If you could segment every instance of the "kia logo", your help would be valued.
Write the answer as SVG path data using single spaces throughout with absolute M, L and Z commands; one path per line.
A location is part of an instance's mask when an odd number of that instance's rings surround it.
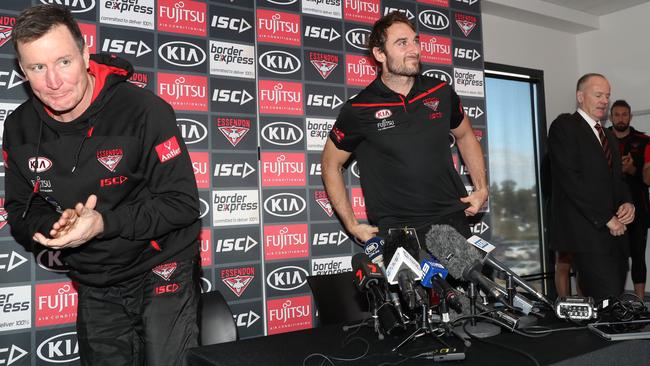
M 293 124 L 286 122 L 274 122 L 262 127 L 261 134 L 264 140 L 274 145 L 285 146 L 293 145 L 299 142 L 303 139 L 303 131 Z
M 359 179 L 360 177 L 360 171 L 356 159 L 351 165 L 350 169 L 352 173 L 355 177 Z
M 212 289 L 212 285 L 210 281 L 204 277 L 201 277 L 200 280 L 201 280 L 200 283 L 201 292 L 204 293 L 210 292 Z
M 361 28 L 355 28 L 346 32 L 345 38 L 348 44 L 355 48 L 362 50 L 367 50 L 367 40 L 371 32 L 370 30 Z
M 449 27 L 449 20 L 446 15 L 438 11 L 434 10 L 427 10 L 419 13 L 418 19 L 424 26 L 432 30 L 443 30 Z
M 178 41 L 170 41 L 172 42 L 167 42 L 159 46 L 158 53 L 163 60 L 173 65 L 181 67 L 188 67 L 197 66 L 203 63 L 206 59 L 206 54 L 202 48 L 190 42 Z
M 209 206 L 207 202 L 204 199 L 200 198 L 199 199 L 200 206 L 199 209 L 200 214 L 199 219 L 201 219 L 205 217 L 209 211 Z
M 450 75 L 450 74 L 442 70 L 436 69 L 432 69 L 424 72 L 423 71 L 423 75 L 431 77 L 434 77 L 446 82 L 451 86 L 453 85 L 453 79 Z
M 29 159 L 28 158 L 28 163 L 29 169 L 33 172 L 40 173 L 49 170 L 52 166 L 52 161 L 44 157 L 33 157 Z
M 279 291 L 289 291 L 297 289 L 304 285 L 306 283 L 306 279 L 309 274 L 306 269 L 296 266 L 284 266 L 286 267 L 281 267 L 274 270 L 267 275 L 267 283 L 269 287 Z
M 39 252 L 36 259 L 38 266 L 45 270 L 50 272 L 61 273 L 68 272 L 69 270 L 65 264 L 60 258 L 61 252 L 57 250 L 56 251 L 44 249 Z
M 86 12 L 92 10 L 95 6 L 95 0 L 41 0 L 41 3 L 46 4 L 65 5 L 63 6 L 69 7 L 72 13 L 81 13 Z
M 271 215 L 278 217 L 289 217 L 298 215 L 305 210 L 306 206 L 305 200 L 297 194 L 289 193 L 278 193 L 267 198 L 264 202 L 264 210 Z
M 274 50 L 263 53 L 259 58 L 259 62 L 260 66 L 271 73 L 280 74 L 291 74 L 301 69 L 301 61 L 295 56 L 290 53 L 283 51 Z
M 297 0 L 266 0 L 269 2 L 278 5 L 290 5 L 296 3 Z
M 40 359 L 47 362 L 58 363 L 62 363 L 74 361 L 79 359 L 78 346 L 76 332 L 66 332 L 68 333 L 59 334 L 45 340 L 37 347 L 37 354 Z
M 181 130 L 181 134 L 186 144 L 192 144 L 197 143 L 203 141 L 207 136 L 208 132 L 206 126 L 196 120 L 183 118 L 177 118 L 177 124 L 180 130 Z

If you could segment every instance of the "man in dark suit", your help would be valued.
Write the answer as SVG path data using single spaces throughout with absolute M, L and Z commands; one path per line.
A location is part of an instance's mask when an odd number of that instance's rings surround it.
M 578 109 L 574 114 L 562 114 L 553 121 L 549 131 L 548 147 L 553 179 L 550 216 L 550 241 L 552 249 L 572 254 L 574 265 L 579 275 L 580 287 L 585 296 L 592 296 L 598 301 L 611 296 L 618 296 L 623 292 L 627 268 L 626 226 L 634 220 L 634 208 L 627 188 L 622 178 L 621 158 L 617 146 L 617 141 L 610 131 L 603 128 L 599 121 L 605 121 L 610 95 L 610 86 L 606 78 L 599 74 L 586 74 L 578 80 L 576 94 Z

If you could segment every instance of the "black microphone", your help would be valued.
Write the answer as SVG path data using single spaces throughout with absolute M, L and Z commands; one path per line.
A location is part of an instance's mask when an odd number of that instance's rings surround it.
M 409 269 L 401 269 L 397 275 L 398 284 L 400 291 L 407 302 L 408 308 L 411 309 L 415 308 L 416 304 L 416 299 L 415 292 L 413 284 L 413 278 Z
M 376 236 L 366 241 L 364 248 L 364 251 L 373 263 L 379 266 L 380 270 L 385 276 L 386 270 L 384 262 L 384 252 L 385 242 L 383 238 Z M 387 288 L 387 295 L 395 308 L 401 321 L 405 318 L 401 305 L 399 295 L 395 292 Z
M 357 253 L 352 258 L 352 266 L 354 273 L 354 283 L 361 292 L 371 291 L 374 296 L 376 301 L 380 302 L 384 302 L 384 298 L 379 289 L 380 281 L 384 281 L 384 277 L 377 265 L 371 262 L 370 258 L 365 253 Z

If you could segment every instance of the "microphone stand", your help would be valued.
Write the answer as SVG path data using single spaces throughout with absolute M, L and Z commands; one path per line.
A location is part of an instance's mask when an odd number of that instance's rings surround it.
M 422 319 L 415 331 L 412 333 L 391 350 L 393 352 L 397 352 L 402 346 L 411 341 L 423 335 L 433 333 L 429 323 L 427 315 L 428 311 L 428 306 L 416 290 L 416 296 L 418 299 L 418 303 L 420 303 L 421 313 L 420 315 Z
M 470 324 L 466 326 L 460 325 L 454 328 L 455 334 L 460 334 L 462 339 L 465 340 L 469 338 L 468 331 L 473 337 L 480 338 L 488 338 L 500 334 L 501 328 L 497 325 L 481 321 L 477 321 L 473 316 L 477 315 L 477 311 L 476 304 L 478 291 L 477 291 L 475 282 L 470 282 L 469 288 L 470 310 L 470 314 L 473 318 L 470 318 Z M 467 333 L 465 330 L 466 327 Z

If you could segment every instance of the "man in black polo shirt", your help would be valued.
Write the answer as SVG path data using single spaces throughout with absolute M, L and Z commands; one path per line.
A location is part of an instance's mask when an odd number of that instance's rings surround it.
M 448 84 L 438 79 L 420 75 L 420 43 L 414 27 L 402 13 L 394 12 L 383 17 L 376 22 L 369 38 L 369 47 L 381 68 L 381 76 L 344 105 L 326 143 L 322 157 L 322 177 L 331 203 L 347 230 L 358 239 L 364 242 L 376 235 L 385 236 L 388 229 L 408 226 L 416 229 L 421 244 L 430 224 L 450 224 L 465 236 L 471 235 L 466 217 L 475 215 L 488 197 L 483 153 L 457 95 Z M 368 218 L 372 225 L 362 224 L 355 219 L 347 194 L 341 168 L 353 152 L 359 165 Z M 469 196 L 453 164 L 449 143 L 449 132 L 454 135 L 458 147 L 468 168 L 476 190 Z

